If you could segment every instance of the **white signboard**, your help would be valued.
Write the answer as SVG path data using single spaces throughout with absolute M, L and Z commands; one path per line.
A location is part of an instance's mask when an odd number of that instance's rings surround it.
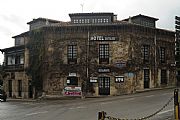
M 98 77 L 90 77 L 90 82 L 93 83 L 97 83 Z
M 69 73 L 69 76 L 76 76 L 76 73 Z
M 116 76 L 115 78 L 115 82 L 118 83 L 123 83 L 124 81 L 124 76 Z

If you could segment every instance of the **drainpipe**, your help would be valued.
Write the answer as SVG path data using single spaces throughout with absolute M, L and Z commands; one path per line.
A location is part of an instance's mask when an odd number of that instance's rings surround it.
M 154 57 L 155 55 L 154 59 L 154 87 L 158 86 L 155 84 L 156 82 L 156 71 L 157 71 L 156 68 L 157 64 L 156 66 L 157 62 L 157 59 L 156 61 L 157 56 L 156 45 L 157 43 L 155 42 L 157 42 L 156 29 L 155 27 L 154 41 Z M 159 72 L 157 72 L 157 73 L 158 73 Z
M 88 34 L 87 47 L 87 57 L 86 66 L 87 64 L 86 69 L 86 74 L 87 82 L 86 80 L 87 84 L 86 82 L 87 87 L 86 88 L 86 92 L 89 92 L 89 31 L 88 29 Z

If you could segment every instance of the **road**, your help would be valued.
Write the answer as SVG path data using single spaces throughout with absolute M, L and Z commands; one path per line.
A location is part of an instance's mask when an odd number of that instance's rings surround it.
M 111 116 L 119 118 L 123 118 L 132 119 L 145 117 L 154 113 L 161 108 L 167 103 L 169 99 L 173 97 L 173 89 L 164 89 L 166 90 L 161 90 L 139 93 L 131 95 L 115 96 L 110 97 L 94 98 L 79 99 L 69 100 L 54 100 L 32 101 L 27 102 L 23 101 L 16 101 L 0 102 L 0 120 L 97 120 L 97 115 L 99 111 L 105 111 L 107 114 L 107 116 Z M 152 120 L 169 120 L 173 119 L 174 112 L 173 99 L 162 111 L 161 111 L 156 115 L 150 118 Z

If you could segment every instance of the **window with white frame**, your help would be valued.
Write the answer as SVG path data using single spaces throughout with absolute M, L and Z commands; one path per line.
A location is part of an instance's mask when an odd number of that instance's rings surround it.
M 77 63 L 77 45 L 68 45 L 68 47 L 67 51 L 68 49 L 67 54 L 68 52 L 67 56 L 68 60 L 68 64 L 73 64 Z
M 109 44 L 100 44 L 99 47 L 99 62 L 100 64 L 104 63 L 108 64 L 109 62 Z
M 165 63 L 165 57 L 166 51 L 164 47 L 160 47 L 160 61 L 161 63 Z

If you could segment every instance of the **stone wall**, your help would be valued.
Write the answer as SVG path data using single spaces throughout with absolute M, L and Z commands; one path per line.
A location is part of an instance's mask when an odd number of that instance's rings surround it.
M 46 42 L 46 63 L 44 71 L 44 90 L 48 93 L 56 93 L 60 94 L 65 86 L 67 86 L 66 82 L 67 76 L 71 73 L 77 73 L 79 80 L 79 86 L 81 86 L 82 82 L 87 80 L 87 49 L 88 51 L 88 77 L 92 76 L 97 77 L 106 76 L 110 77 L 110 95 L 115 95 L 131 93 L 136 92 L 136 90 L 144 90 L 144 69 L 149 69 L 150 73 L 150 83 L 149 88 L 161 87 L 160 82 L 159 73 L 159 69 L 165 69 L 170 72 L 168 72 L 168 86 L 173 86 L 175 81 L 175 69 L 171 65 L 174 61 L 174 56 L 173 52 L 174 44 L 174 39 L 173 35 L 164 33 L 155 33 L 153 29 L 148 33 L 147 29 L 142 29 L 133 31 L 128 27 L 125 29 L 121 28 L 121 27 L 117 29 L 112 27 L 108 29 L 98 27 L 95 29 L 91 29 L 84 27 L 76 27 L 62 28 L 58 28 L 46 29 L 45 44 Z M 99 44 L 109 44 L 109 60 L 110 60 L 109 64 L 99 64 L 99 58 L 98 54 L 99 48 Z M 77 64 L 67 64 L 67 46 L 71 44 L 76 44 L 78 47 L 78 51 Z M 96 36 L 94 35 L 109 36 L 117 36 L 118 40 L 114 41 L 88 41 L 91 36 Z M 143 63 L 142 52 L 142 45 L 150 45 L 150 57 L 148 63 Z M 166 59 L 167 62 L 164 64 L 159 64 L 159 47 L 166 47 L 167 52 Z M 90 86 L 92 87 L 94 95 L 98 95 L 98 83 L 92 83 Z M 104 67 L 110 69 L 110 73 L 99 73 L 98 70 L 99 67 Z M 124 76 L 124 83 L 115 83 L 115 76 Z

